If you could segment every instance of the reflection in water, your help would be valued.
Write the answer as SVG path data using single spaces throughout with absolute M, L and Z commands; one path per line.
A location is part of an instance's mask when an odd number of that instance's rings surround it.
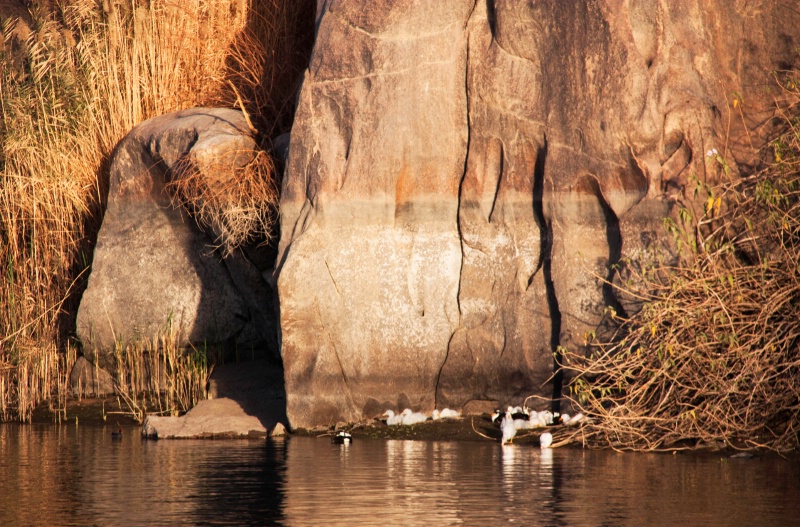
M 767 525 L 792 524 L 800 514 L 800 465 L 778 458 L 730 459 L 717 456 L 624 454 L 574 450 L 552 450 L 478 442 L 473 443 L 357 440 L 352 445 L 335 445 L 324 439 L 294 438 L 284 441 L 140 441 L 135 430 L 128 430 L 120 443 L 111 441 L 110 428 L 0 425 L 0 525 L 283 525 L 288 526 L 335 525 L 473 525 L 508 524 L 552 526 L 659 525 L 749 525 L 754 518 Z

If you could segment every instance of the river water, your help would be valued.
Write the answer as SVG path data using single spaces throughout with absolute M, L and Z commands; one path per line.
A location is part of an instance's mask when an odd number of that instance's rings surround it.
M 528 446 L 507 446 L 486 442 L 454 442 L 359 440 L 348 446 L 333 444 L 326 439 L 141 441 L 137 429 L 126 429 L 121 440 L 112 439 L 110 429 L 97 426 L 0 424 L 0 526 L 239 525 L 332 526 L 378 525 L 383 526 L 517 525 L 534 526 L 653 526 L 663 525 L 712 526 L 800 525 L 800 463 L 773 456 L 739 459 L 713 455 L 626 454 L 568 449 L 544 451 Z

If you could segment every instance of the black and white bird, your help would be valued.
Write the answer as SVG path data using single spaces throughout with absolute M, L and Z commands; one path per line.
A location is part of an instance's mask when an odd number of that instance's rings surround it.
M 530 416 L 529 413 L 525 412 L 523 408 L 519 407 L 513 407 L 509 406 L 505 412 L 500 409 L 496 409 L 492 415 L 492 422 L 499 426 L 502 418 L 506 415 L 510 415 L 512 420 L 528 420 Z
M 344 431 L 340 431 L 332 437 L 332 442 L 338 444 L 350 444 L 352 441 L 352 435 Z

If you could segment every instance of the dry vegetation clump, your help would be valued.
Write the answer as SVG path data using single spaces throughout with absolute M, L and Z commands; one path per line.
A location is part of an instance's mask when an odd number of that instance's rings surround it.
M 199 224 L 212 232 L 224 255 L 228 255 L 244 244 L 270 239 L 273 234 L 273 227 L 277 220 L 278 189 L 275 180 L 271 175 L 275 170 L 272 159 L 263 151 L 251 155 L 249 161 L 239 163 L 240 153 L 230 152 L 207 165 L 202 165 L 187 155 L 172 168 L 172 178 L 168 186 L 174 201 L 191 212 Z
M 303 27 L 299 16 L 307 13 L 311 1 L 252 2 L 245 0 L 43 0 L 31 2 L 31 24 L 12 19 L 0 20 L 0 256 L 0 419 L 29 419 L 32 409 L 43 401 L 61 405 L 66 396 L 67 377 L 77 351 L 69 338 L 103 210 L 107 184 L 107 165 L 114 146 L 134 125 L 156 115 L 215 102 L 257 111 L 274 107 L 266 116 L 281 125 L 274 130 L 261 121 L 262 140 L 288 129 L 293 109 L 288 87 L 296 81 L 281 77 L 304 68 L 308 51 L 296 48 L 290 62 L 271 67 L 275 50 L 296 43 L 293 35 Z M 262 162 L 242 175 L 268 179 L 274 188 L 276 176 L 269 163 Z M 262 224 L 274 213 L 274 194 L 262 215 L 254 222 L 262 232 L 271 228 Z M 248 193 L 264 181 L 228 188 Z M 271 19 L 260 20 L 266 5 Z M 313 30 L 313 15 L 306 23 Z M 236 223 L 226 218 L 223 225 Z
M 782 77 L 783 93 L 792 97 L 783 114 L 783 132 L 769 145 L 771 162 L 764 170 L 716 189 L 698 185 L 706 204 L 703 217 L 694 222 L 684 214 L 685 224 L 667 223 L 667 227 L 693 251 L 690 264 L 654 269 L 640 277 L 647 285 L 642 311 L 619 324 L 616 338 L 609 343 L 592 343 L 589 360 L 572 353 L 569 358 L 578 373 L 570 385 L 575 404 L 592 419 L 589 424 L 562 435 L 561 440 L 628 450 L 667 450 L 725 445 L 737 449 L 763 448 L 781 452 L 796 449 L 800 442 L 800 223 L 800 82 L 796 71 Z M 723 156 L 713 151 L 708 153 L 727 170 Z

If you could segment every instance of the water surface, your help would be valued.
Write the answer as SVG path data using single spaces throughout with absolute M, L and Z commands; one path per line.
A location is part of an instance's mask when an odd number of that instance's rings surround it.
M 797 462 L 770 456 L 737 460 L 713 455 L 630 454 L 561 449 L 546 452 L 529 446 L 501 446 L 496 443 L 358 440 L 349 446 L 334 445 L 325 439 L 140 441 L 135 429 L 126 430 L 122 441 L 112 440 L 110 428 L 86 426 L 0 424 L 0 526 L 45 525 L 275 525 L 296 526 L 325 525 L 438 526 L 461 525 L 601 526 L 686 525 L 722 526 L 795 525 L 800 517 L 800 467 Z

